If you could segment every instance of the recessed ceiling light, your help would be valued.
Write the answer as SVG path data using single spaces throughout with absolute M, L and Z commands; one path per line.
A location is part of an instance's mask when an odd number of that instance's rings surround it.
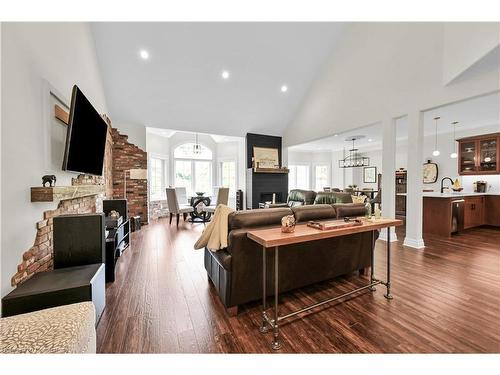
M 368 139 L 368 142 L 372 142 L 373 141 L 370 137 L 370 139 Z
M 339 135 L 338 134 L 334 134 L 334 137 L 338 137 Z
M 286 93 L 288 91 L 288 87 L 286 85 L 282 85 L 280 90 L 281 90 L 282 93 Z
M 230 75 L 230 72 L 226 70 L 224 70 L 223 72 L 222 70 L 221 77 L 226 80 L 229 79 Z
M 149 58 L 149 53 L 148 51 L 143 49 L 144 50 L 140 50 L 139 53 L 140 57 L 144 60 L 148 60 Z

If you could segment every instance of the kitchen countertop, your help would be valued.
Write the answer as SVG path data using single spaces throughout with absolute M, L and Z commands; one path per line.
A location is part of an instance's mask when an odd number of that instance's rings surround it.
M 471 196 L 488 196 L 486 195 L 500 196 L 500 192 L 488 192 L 484 193 L 466 192 L 454 192 L 450 193 L 430 192 L 423 192 L 422 195 L 425 199 L 425 197 L 438 198 L 457 198 Z M 397 193 L 396 195 L 402 196 L 406 196 L 408 194 L 404 193 Z

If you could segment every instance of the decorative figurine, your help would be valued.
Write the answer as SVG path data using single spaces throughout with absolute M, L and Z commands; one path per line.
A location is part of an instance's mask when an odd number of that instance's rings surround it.
M 46 183 L 49 183 L 49 187 L 51 187 L 55 186 L 56 180 L 56 176 L 54 175 L 44 175 L 42 178 L 42 186 L 45 187 L 46 187 Z
M 120 213 L 114 210 L 111 210 L 109 214 L 109 218 L 110 217 L 114 219 L 118 219 L 120 217 Z
M 295 218 L 293 215 L 286 215 L 288 216 L 284 216 L 281 220 L 281 231 L 284 233 L 290 233 L 294 232 L 296 223 Z

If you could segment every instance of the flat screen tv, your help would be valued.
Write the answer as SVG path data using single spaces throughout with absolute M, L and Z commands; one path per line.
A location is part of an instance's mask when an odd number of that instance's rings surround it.
M 71 104 L 63 165 L 62 169 L 68 171 L 94 175 L 102 175 L 104 161 L 107 131 L 107 124 L 101 116 L 95 109 L 79 88 L 75 85 L 72 92 Z

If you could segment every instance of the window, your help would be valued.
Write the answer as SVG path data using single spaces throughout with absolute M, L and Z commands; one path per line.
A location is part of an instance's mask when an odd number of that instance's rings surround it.
M 160 199 L 164 198 L 165 194 L 165 176 L 166 178 L 165 168 L 166 164 L 164 159 L 157 158 L 151 157 L 149 161 L 150 177 L 150 195 L 152 199 Z
M 194 143 L 187 143 L 177 147 L 174 151 L 175 162 L 174 166 L 175 170 L 174 177 L 174 181 L 175 187 L 185 187 L 188 196 L 193 196 L 197 192 L 203 192 L 207 195 L 212 194 L 212 151 L 206 147 L 201 145 L 199 154 L 194 152 Z
M 301 189 L 308 190 L 310 187 L 310 170 L 309 165 L 292 165 L 288 167 L 290 168 L 289 177 L 289 189 Z
M 322 191 L 324 187 L 330 186 L 329 181 L 329 170 L 328 165 L 316 165 L 314 169 L 315 175 L 315 190 L 318 191 Z
M 178 146 L 174 151 L 174 158 L 191 159 L 201 159 L 212 160 L 212 151 L 208 148 L 200 144 L 199 151 L 198 153 L 194 153 L 195 143 L 188 143 Z
M 194 161 L 194 173 L 195 177 L 194 180 L 195 192 L 203 192 L 206 194 L 212 194 L 212 163 L 208 161 Z
M 186 187 L 187 192 L 191 193 L 193 189 L 192 183 L 193 179 L 192 166 L 192 162 L 184 160 L 175 160 L 175 178 L 174 187 Z
M 220 169 L 221 181 L 220 183 L 222 187 L 228 187 L 230 195 L 235 195 L 236 189 L 236 162 L 232 161 L 224 161 L 220 163 Z

